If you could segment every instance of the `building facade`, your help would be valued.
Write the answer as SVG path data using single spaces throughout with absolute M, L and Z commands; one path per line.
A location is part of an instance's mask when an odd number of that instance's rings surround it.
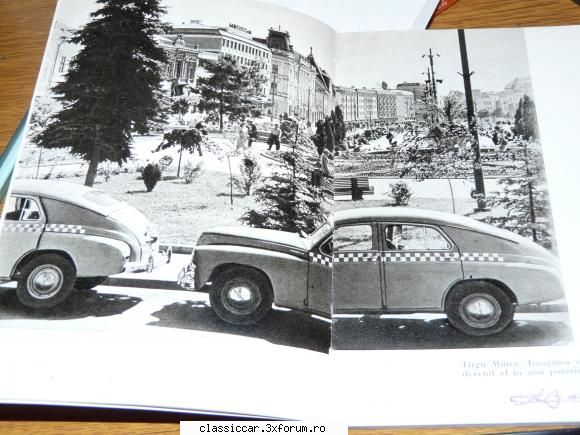
M 533 98 L 533 93 L 531 79 L 527 77 L 525 78 L 516 78 L 507 84 L 502 91 L 485 92 L 477 89 L 473 90 L 473 95 L 476 112 L 480 114 L 487 112 L 486 115 L 490 116 L 512 118 L 514 117 L 519 105 L 519 101 L 526 95 Z M 463 102 L 465 101 L 465 94 L 460 91 L 450 91 L 449 95 Z
M 173 39 L 182 38 L 186 44 L 199 52 L 199 56 L 201 69 L 198 71 L 200 75 L 204 75 L 203 63 L 207 61 L 216 61 L 221 55 L 229 55 L 241 66 L 249 68 L 258 68 L 264 80 L 261 89 L 263 97 L 268 96 L 271 88 L 271 76 L 272 54 L 270 49 L 256 38 L 253 38 L 251 31 L 233 23 L 223 27 L 205 25 L 199 20 L 192 20 L 189 24 L 174 27 L 169 37 Z
M 427 87 L 426 83 L 414 82 L 404 82 L 398 84 L 396 89 L 402 91 L 412 92 L 414 99 L 414 116 L 416 120 L 422 121 L 426 120 L 429 116 L 428 109 L 426 102 L 428 98 L 427 95 Z
M 175 96 L 188 95 L 191 90 L 196 87 L 198 74 L 199 62 L 199 51 L 185 42 L 179 34 L 177 38 L 173 39 L 163 36 L 157 37 L 157 41 L 165 50 L 168 60 L 165 66 L 165 78 L 169 83 L 169 92 L 171 96 Z
M 376 89 L 335 87 L 336 93 L 336 103 L 341 107 L 345 121 L 350 124 L 362 124 L 367 126 L 410 121 L 415 120 L 415 102 L 413 93 L 408 91 L 393 90 L 387 89 Z
M 48 44 L 45 56 L 39 76 L 39 84 L 37 94 L 39 97 L 50 96 L 52 88 L 63 81 L 69 69 L 71 60 L 77 55 L 80 50 L 80 46 L 72 43 L 70 39 L 75 29 L 73 29 L 57 21 L 55 21 L 52 31 L 52 38 L 57 41 L 56 44 Z
M 270 91 L 272 116 L 277 117 L 281 115 L 287 115 L 302 119 L 312 119 L 316 100 L 316 89 L 317 69 L 311 61 L 310 57 L 306 57 L 295 51 L 291 45 L 289 33 L 283 31 L 270 28 L 266 39 L 262 40 L 255 38 L 258 42 L 262 42 L 271 50 L 271 87 Z

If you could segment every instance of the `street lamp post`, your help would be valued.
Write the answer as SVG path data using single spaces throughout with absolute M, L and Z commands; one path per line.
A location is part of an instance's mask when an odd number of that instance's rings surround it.
M 472 148 L 474 152 L 474 160 L 473 165 L 474 171 L 475 187 L 477 202 L 477 207 L 476 211 L 481 211 L 486 210 L 486 197 L 483 172 L 482 170 L 481 157 L 477 127 L 477 120 L 475 116 L 475 112 L 471 81 L 471 77 L 472 73 L 469 68 L 467 49 L 466 46 L 465 33 L 463 29 L 459 29 L 458 32 L 460 51 L 462 66 L 462 74 L 465 90 L 468 125 L 472 141 Z
M 436 107 L 438 103 L 437 88 L 437 82 L 434 67 L 434 62 L 433 60 L 434 56 L 440 57 L 441 56 L 437 53 L 433 54 L 431 47 L 429 50 L 429 54 L 423 54 L 422 56 L 423 58 L 427 57 L 429 58 L 431 71 L 430 78 L 432 90 L 433 98 L 435 105 Z M 437 114 L 434 115 L 437 117 Z

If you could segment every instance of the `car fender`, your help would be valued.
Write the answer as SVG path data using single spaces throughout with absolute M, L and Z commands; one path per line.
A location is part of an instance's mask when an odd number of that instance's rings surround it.
M 265 274 L 271 284 L 274 295 L 274 301 L 276 305 L 292 308 L 304 308 L 307 295 L 308 260 L 306 256 L 296 256 L 280 252 L 250 247 L 230 245 L 203 245 L 195 248 L 195 287 L 198 291 L 211 282 L 213 272 L 217 269 L 226 266 L 243 266 L 258 270 Z
M 78 277 L 103 276 L 108 276 L 123 272 L 126 260 L 126 253 L 121 245 L 126 245 L 130 256 L 131 251 L 128 244 L 120 240 L 104 237 L 84 234 L 62 233 L 51 233 L 45 232 L 41 238 L 38 247 L 38 251 L 63 251 L 71 258 L 75 266 Z
M 561 275 L 558 269 L 552 265 L 538 264 L 523 258 L 518 259 L 512 257 L 510 261 L 469 264 L 464 264 L 465 279 L 496 281 L 504 285 L 513 292 L 518 304 L 534 304 L 557 300 L 564 297 L 564 289 Z

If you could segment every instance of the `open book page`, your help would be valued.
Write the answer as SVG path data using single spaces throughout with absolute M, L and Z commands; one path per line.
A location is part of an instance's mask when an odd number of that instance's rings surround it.
M 463 423 L 466 417 L 474 423 L 541 421 L 546 418 L 576 418 L 580 383 L 578 359 L 577 275 L 574 263 L 577 233 L 567 217 L 576 215 L 578 203 L 568 195 L 574 169 L 566 171 L 573 128 L 559 117 L 563 110 L 551 110 L 560 99 L 550 82 L 568 83 L 578 62 L 565 57 L 578 28 L 528 30 L 519 29 L 412 32 L 339 33 L 336 89 L 345 122 L 345 142 L 335 160 L 332 364 L 336 380 L 347 367 L 366 367 L 344 394 L 354 394 L 361 382 L 395 394 L 361 396 L 356 406 L 360 421 L 380 423 L 371 416 L 389 409 L 395 424 L 413 424 L 417 410 L 432 423 Z M 559 197 L 559 208 L 552 208 L 550 197 Z M 565 234 L 563 245 L 556 243 L 556 235 Z M 550 55 L 549 46 L 558 47 L 558 54 Z
M 318 408 L 299 399 L 297 385 L 329 385 L 324 375 L 330 343 L 330 269 L 319 262 L 309 273 L 311 245 L 332 232 L 327 225 L 314 238 L 310 235 L 328 219 L 332 199 L 331 154 L 313 145 L 311 127 L 332 111 L 336 32 L 331 27 L 305 15 L 264 2 L 213 1 L 119 2 L 60 1 L 32 106 L 29 125 L 3 216 L 0 306 L 4 352 L 0 399 L 11 402 L 74 403 L 153 407 L 263 416 L 315 415 Z M 275 381 L 290 391 L 275 400 L 264 392 Z M 211 283 L 220 292 L 197 291 Z M 27 364 L 42 359 L 40 372 Z
M 456 73 L 462 71 L 456 31 L 423 34 L 369 33 L 340 34 L 317 19 L 270 4 L 227 0 L 102 2 L 60 1 L 32 107 L 27 134 L 5 209 L 0 245 L 0 332 L 4 351 L 0 395 L 2 402 L 65 403 L 144 407 L 308 419 L 327 418 L 359 425 L 516 422 L 574 420 L 576 413 L 574 333 L 570 313 L 575 303 L 562 289 L 557 256 L 570 255 L 555 243 L 536 122 L 530 122 L 537 83 L 531 85 L 522 30 L 465 32 L 473 78 L 477 124 L 465 121 L 470 111 Z M 417 421 L 417 406 L 426 413 Z M 537 50 L 536 63 L 547 51 Z M 474 410 L 490 409 L 485 417 Z

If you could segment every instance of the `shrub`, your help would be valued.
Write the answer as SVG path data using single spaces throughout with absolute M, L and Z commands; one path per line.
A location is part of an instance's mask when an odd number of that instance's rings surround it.
M 164 155 L 166 156 L 161 157 L 159 161 L 159 165 L 160 165 L 163 172 L 165 172 L 172 163 L 174 158 L 169 155 Z
M 53 175 L 54 166 L 53 168 L 52 166 L 48 173 L 43 176 L 42 179 L 47 180 L 51 179 Z
M 188 160 L 183 167 L 184 171 L 184 180 L 186 184 L 192 184 L 195 179 L 202 173 L 202 163 L 201 161 L 195 164 Z
M 161 179 L 162 171 L 160 165 L 155 163 L 149 163 L 143 170 L 142 177 L 148 192 L 152 191 L 157 183 Z
M 395 206 L 404 206 L 408 205 L 409 200 L 412 195 L 412 192 L 405 181 L 399 181 L 398 182 L 390 184 L 391 194 L 390 196 L 395 200 Z
M 118 164 L 114 162 L 105 162 L 100 165 L 97 171 L 97 175 L 101 175 L 105 177 L 105 181 L 109 182 L 111 175 L 119 175 L 122 171 L 122 167 Z
M 241 193 L 247 196 L 251 194 L 254 187 L 262 178 L 260 166 L 256 157 L 252 155 L 249 155 L 241 160 L 240 167 L 240 175 L 233 180 L 234 187 Z

